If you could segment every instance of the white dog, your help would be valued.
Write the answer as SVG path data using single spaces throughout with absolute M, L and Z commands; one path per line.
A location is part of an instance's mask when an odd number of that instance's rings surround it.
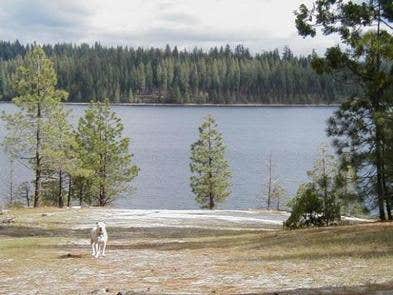
M 105 252 L 106 246 L 108 239 L 108 235 L 106 229 L 105 223 L 103 222 L 97 222 L 96 226 L 90 231 L 90 238 L 92 250 L 92 255 L 96 257 L 97 259 L 101 254 L 101 256 L 105 256 Z

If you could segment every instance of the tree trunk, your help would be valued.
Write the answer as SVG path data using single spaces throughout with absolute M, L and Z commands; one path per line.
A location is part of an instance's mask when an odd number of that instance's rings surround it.
M 386 220 L 385 205 L 386 198 L 385 193 L 385 189 L 384 182 L 385 184 L 384 173 L 384 169 L 383 140 L 383 128 L 378 122 L 376 117 L 379 112 L 381 108 L 379 103 L 381 95 L 381 93 L 377 92 L 373 100 L 373 104 L 374 112 L 373 118 L 375 126 L 375 162 L 377 177 L 377 194 L 379 213 L 380 220 Z
M 393 220 L 392 212 L 391 211 L 391 202 L 390 198 L 387 198 L 386 201 L 386 205 L 388 220 Z
M 63 174 L 61 170 L 59 172 L 59 185 L 58 202 L 58 206 L 59 208 L 63 208 L 64 207 L 63 190 Z
M 212 181 L 212 176 L 213 176 L 211 171 L 212 163 L 212 159 L 210 155 L 211 151 L 211 132 L 210 123 L 209 126 L 209 131 L 208 146 L 209 156 L 208 160 L 209 168 L 209 208 L 210 210 L 214 209 L 215 205 L 213 192 Z
M 385 195 L 383 181 L 384 183 L 383 174 L 383 159 L 381 147 L 381 133 L 380 129 L 379 124 L 376 124 L 376 159 L 377 181 L 377 192 L 378 202 L 379 212 L 379 216 L 381 220 L 386 220 L 385 207 Z
M 37 108 L 37 119 L 36 140 L 36 145 L 35 158 L 36 162 L 35 177 L 35 186 L 34 201 L 33 206 L 35 207 L 39 207 L 40 205 L 41 189 L 42 182 L 41 175 L 41 170 L 42 166 L 41 161 L 41 116 L 42 118 L 41 111 L 41 107 L 40 103 L 38 103 Z
M 209 197 L 209 208 L 210 210 L 214 209 L 215 205 L 213 196 L 210 194 Z
M 26 195 L 25 196 L 28 209 L 30 206 L 30 200 L 29 193 L 29 189 L 26 184 L 25 193 Z
M 377 182 L 377 191 L 380 220 L 386 220 L 385 208 L 386 198 L 385 186 L 384 163 L 384 157 L 383 153 L 384 143 L 383 128 L 378 122 L 376 116 L 381 110 L 381 103 L 380 101 L 383 94 L 381 89 L 377 89 L 374 96 L 372 98 L 372 102 L 374 110 L 375 135 L 376 153 L 376 158 Z M 378 0 L 378 8 L 377 39 L 377 43 L 376 68 L 376 72 L 379 76 L 381 65 L 380 41 L 381 35 L 380 25 L 381 23 L 381 4 Z
M 70 206 L 72 191 L 72 178 L 73 177 L 69 176 L 69 185 L 68 190 L 67 203 L 67 207 L 71 207 Z
M 326 155 L 324 152 L 322 160 L 323 178 L 323 186 L 324 191 L 323 202 L 323 207 L 325 222 L 325 223 L 328 227 L 330 220 L 330 215 L 328 211 L 328 186 L 327 179 L 326 162 Z
M 391 204 L 391 197 L 389 195 L 388 189 L 386 183 L 386 175 L 384 172 L 383 179 L 383 184 L 385 196 L 386 208 L 388 220 L 393 220 Z
M 102 170 L 102 177 L 100 187 L 99 205 L 100 206 L 104 206 L 106 205 L 108 201 L 107 197 L 106 182 L 106 164 L 104 159 L 104 164 Z
M 107 202 L 106 181 L 106 150 L 102 153 L 100 153 L 100 168 L 99 172 L 100 182 L 100 188 L 98 204 L 101 207 L 105 206 Z M 101 130 L 100 135 L 100 142 L 102 142 L 106 143 L 106 137 L 105 130 Z M 102 131 L 104 131 L 104 134 L 102 134 Z
M 83 200 L 83 182 L 82 180 L 80 184 L 79 197 L 79 205 L 82 206 Z
M 101 184 L 100 187 L 99 205 L 101 207 L 102 207 L 106 205 L 107 196 L 106 198 L 106 192 L 105 185 Z
M 10 205 L 12 205 L 14 197 L 14 185 L 13 181 L 14 175 L 13 177 L 14 173 L 14 164 L 13 166 L 14 162 L 12 158 L 10 161 Z

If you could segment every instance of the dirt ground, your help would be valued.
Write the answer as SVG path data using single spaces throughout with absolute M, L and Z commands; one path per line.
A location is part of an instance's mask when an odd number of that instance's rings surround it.
M 199 211 L 88 209 L 47 209 L 20 209 L 1 214 L 0 219 L 11 216 L 15 218 L 13 223 L 0 225 L 0 294 L 119 294 L 199 294 L 393 294 L 393 223 L 373 223 L 317 229 L 290 231 L 282 231 L 282 221 L 287 218 L 287 213 L 264 211 Z M 88 236 L 89 229 L 99 220 L 105 220 L 110 238 L 106 257 L 98 259 L 91 257 Z

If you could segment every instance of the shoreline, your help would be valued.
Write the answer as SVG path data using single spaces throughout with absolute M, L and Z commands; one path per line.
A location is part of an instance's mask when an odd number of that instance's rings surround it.
M 195 104 L 189 103 L 185 104 L 171 103 L 113 103 L 112 101 L 111 106 L 139 107 L 233 107 L 256 108 L 260 107 L 271 108 L 286 108 L 307 107 L 336 108 L 340 106 L 340 103 L 328 104 L 257 104 L 253 103 L 247 104 Z M 89 102 L 62 102 L 66 105 L 79 105 L 83 106 L 89 104 Z M 13 104 L 13 101 L 0 101 L 1 104 Z

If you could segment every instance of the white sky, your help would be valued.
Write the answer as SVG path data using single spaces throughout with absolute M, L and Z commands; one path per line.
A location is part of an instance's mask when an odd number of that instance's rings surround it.
M 338 41 L 320 36 L 314 39 L 304 39 L 298 36 L 295 28 L 293 11 L 302 3 L 310 4 L 313 0 L 111 0 L 0 0 L 0 39 L 11 40 L 18 39 L 23 42 L 36 41 L 40 43 L 69 42 L 77 43 L 98 41 L 107 45 L 125 45 L 149 47 L 154 46 L 177 45 L 181 48 L 201 47 L 206 48 L 228 44 L 233 45 L 241 43 L 255 52 L 277 48 L 289 45 L 296 53 L 307 54 L 314 49 L 320 52 Z

